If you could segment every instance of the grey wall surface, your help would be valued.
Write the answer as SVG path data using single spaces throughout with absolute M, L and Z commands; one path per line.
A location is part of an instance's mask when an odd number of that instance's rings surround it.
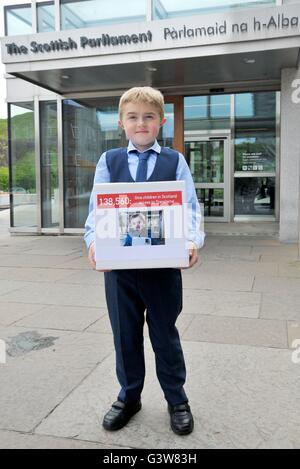
M 300 151 L 300 69 L 284 69 L 282 72 L 281 113 L 281 160 L 280 175 L 281 186 L 280 203 L 280 240 L 287 242 L 297 241 L 298 237 L 298 219 L 299 193 L 299 173 Z

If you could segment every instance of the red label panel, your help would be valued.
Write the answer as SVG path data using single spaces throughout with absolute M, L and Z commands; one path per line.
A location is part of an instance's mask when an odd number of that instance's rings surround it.
M 170 191 L 168 192 L 153 192 L 137 193 L 109 194 L 97 194 L 97 208 L 118 208 L 141 207 L 166 206 L 182 205 L 182 191 Z

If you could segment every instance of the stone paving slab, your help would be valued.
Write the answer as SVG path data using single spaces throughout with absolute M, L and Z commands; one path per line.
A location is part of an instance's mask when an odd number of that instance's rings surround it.
M 1 284 L 3 279 L 10 280 L 14 280 L 32 282 L 61 282 L 68 279 L 72 275 L 74 274 L 74 270 L 50 268 L 49 267 L 45 268 L 20 267 L 18 268 L 14 267 L 10 268 L 6 267 L 2 267 L 0 270 L 0 278 Z
M 287 253 L 286 255 L 282 254 L 283 255 L 275 255 L 263 254 L 259 256 L 259 262 L 264 262 L 271 263 L 269 262 L 281 263 L 285 264 L 286 263 L 293 262 L 297 262 L 297 256 L 292 254 L 293 253 Z
M 204 290 L 214 290 L 219 292 L 226 291 L 242 291 L 244 292 L 252 290 L 254 279 L 253 275 L 233 275 L 220 274 L 219 272 L 214 274 L 210 274 L 202 273 L 200 269 L 198 275 L 189 277 L 183 276 L 183 288 L 199 289 Z
M 226 263 L 219 261 L 207 261 L 203 262 L 199 268 L 201 273 L 210 274 L 214 274 L 217 272 L 222 273 L 222 275 L 249 275 L 253 276 L 258 274 L 263 275 L 269 275 L 274 276 L 278 275 L 279 271 L 279 267 L 278 263 L 274 263 L 246 262 L 226 262 Z
M 30 282 L 20 281 L 5 280 L 1 280 L 0 283 L 0 298 L 5 298 L 3 297 L 7 294 L 12 293 L 12 297 L 13 297 L 15 293 L 19 290 L 30 288 L 32 285 Z
M 86 256 L 87 255 L 81 255 L 72 260 L 68 260 L 61 258 L 60 263 L 55 266 L 58 268 L 66 269 L 83 270 L 91 270 L 88 260 Z
M 292 348 L 296 348 L 300 347 L 300 322 L 288 322 L 288 337 L 289 347 Z M 300 354 L 299 352 L 299 356 L 300 358 Z M 295 343 L 296 341 L 296 345 Z
M 289 277 L 296 278 L 300 278 L 300 262 L 298 261 L 293 261 L 295 262 L 283 263 L 279 264 L 278 275 L 282 277 L 291 278 Z
M 39 312 L 46 307 L 43 305 L 30 304 L 14 303 L 7 303 L 3 302 L 5 303 L 0 303 L 0 326 L 8 326 L 26 317 Z
M 11 284 L 14 282 L 8 282 L 7 291 L 12 291 L 12 293 L 4 294 L 0 296 L 0 306 L 2 301 L 7 302 L 13 301 L 14 302 L 28 303 L 49 305 L 53 305 L 91 307 L 105 307 L 106 305 L 104 291 L 100 284 L 99 289 L 97 289 L 93 286 L 81 285 L 72 285 L 56 283 L 50 283 L 46 286 L 42 283 L 28 283 L 26 287 L 24 287 L 25 283 L 19 283 L 18 289 Z M 1 290 L 1 283 L 0 285 L 0 292 Z
M 0 428 L 6 430 L 13 430 L 27 432 L 32 432 L 34 428 L 38 424 L 77 387 L 105 357 L 113 354 L 113 345 L 111 337 L 107 335 L 103 335 L 100 342 L 98 335 L 66 332 L 41 329 L 32 330 L 18 327 L 0 329 L 0 338 L 6 341 L 7 347 L 7 363 L 0 366 L 1 385 Z
M 15 325 L 19 327 L 51 329 L 74 331 L 83 331 L 107 314 L 106 308 L 92 308 L 84 307 L 64 306 L 58 305 L 60 306 L 45 306 L 42 310 L 27 317 L 15 323 Z
M 259 246 L 267 247 L 272 246 L 270 247 L 282 246 L 282 243 L 277 239 L 268 238 L 264 237 L 256 236 L 255 237 L 251 236 L 230 236 L 224 237 L 226 236 L 220 237 L 212 236 L 211 240 L 217 238 L 220 244 L 225 248 L 229 246 L 240 246 L 261 247 Z
M 291 293 L 284 292 L 262 293 L 262 301 L 260 317 L 266 319 L 293 320 L 300 321 L 300 293 L 299 291 Z
M 0 431 L 0 449 L 101 449 L 118 449 L 121 447 L 116 445 L 112 446 L 104 444 L 99 444 L 83 441 L 65 438 L 59 438 L 20 433 L 21 432 L 7 431 Z M 123 446 L 122 449 L 126 449 Z
M 253 246 L 252 251 L 251 253 L 255 255 L 264 255 L 277 257 L 281 258 L 286 256 L 289 257 L 297 257 L 298 249 L 298 248 L 294 243 L 293 245 L 287 244 L 284 245 L 282 244 L 275 246 Z
M 285 321 L 277 321 L 257 319 L 237 318 L 202 316 L 196 316 L 191 324 L 183 334 L 183 339 L 191 341 L 200 341 L 220 343 L 238 344 L 243 345 L 241 344 L 263 347 L 288 348 L 287 337 L 287 326 Z
M 45 266 L 50 267 L 55 267 L 62 266 L 62 264 L 66 266 L 72 262 L 77 261 L 78 257 L 78 253 L 70 257 L 70 261 L 66 262 L 65 256 L 44 256 L 46 255 L 40 256 L 34 256 L 26 254 L 21 254 L 17 255 L 1 255 L 1 266 L 12 267 L 37 267 L 44 268 Z M 65 267 L 68 268 L 73 268 L 71 267 Z
M 163 397 L 155 375 L 154 360 L 148 343 L 146 347 L 147 376 L 142 400 L 143 408 L 130 422 L 126 427 L 115 433 L 105 431 L 101 426 L 102 419 L 118 390 L 110 357 L 103 361 L 72 394 L 65 399 L 35 430 L 36 434 L 44 434 L 70 438 L 75 436 L 80 439 L 112 445 L 126 445 L 136 448 L 221 448 L 300 447 L 300 401 L 299 392 L 300 380 L 299 365 L 292 364 L 290 351 L 230 345 L 190 343 L 183 342 L 188 368 L 188 383 L 186 387 L 195 417 L 195 432 L 185 437 L 175 436 L 169 426 L 169 419 Z
M 61 283 L 68 284 L 94 285 L 104 285 L 104 274 L 101 272 L 92 271 L 91 267 L 88 271 L 83 269 L 81 270 L 65 270 L 61 269 L 62 272 L 68 272 L 68 275 L 64 274 L 63 278 Z
M 279 278 L 267 276 L 263 276 L 257 275 L 255 278 L 253 289 L 254 292 L 261 292 L 283 294 L 292 294 L 296 292 L 300 293 L 300 278 Z
M 261 300 L 261 293 L 225 291 L 217 295 L 215 291 L 205 291 L 188 288 L 184 289 L 183 304 L 183 311 L 190 314 L 199 315 L 226 316 L 235 317 L 258 318 L 259 316 Z

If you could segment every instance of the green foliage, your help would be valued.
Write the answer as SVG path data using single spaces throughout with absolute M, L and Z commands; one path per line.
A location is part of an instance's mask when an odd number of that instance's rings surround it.
M 0 191 L 7 192 L 8 192 L 9 182 L 9 178 L 8 167 L 0 167 Z
M 32 193 L 36 193 L 36 182 L 35 167 L 35 163 L 34 154 L 30 152 L 24 154 L 22 158 L 14 165 L 12 169 L 13 181 L 12 183 L 13 187 L 20 187 L 24 188 L 27 192 Z
M 5 119 L 0 119 L 0 167 L 9 165 L 8 164 L 8 143 L 7 124 L 7 120 Z

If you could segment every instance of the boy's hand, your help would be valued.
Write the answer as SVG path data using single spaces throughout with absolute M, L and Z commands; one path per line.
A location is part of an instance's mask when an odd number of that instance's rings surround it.
M 90 245 L 88 253 L 88 258 L 91 265 L 94 271 L 95 270 L 96 270 L 95 253 L 95 245 L 94 240 Z
M 93 240 L 89 248 L 88 254 L 88 258 L 91 265 L 94 271 L 95 270 L 96 270 L 95 252 L 95 244 Z M 100 272 L 109 272 L 109 270 L 97 270 Z
M 189 241 L 189 266 L 186 268 L 190 268 L 192 267 L 197 263 L 198 259 L 198 249 L 196 245 L 191 241 Z

